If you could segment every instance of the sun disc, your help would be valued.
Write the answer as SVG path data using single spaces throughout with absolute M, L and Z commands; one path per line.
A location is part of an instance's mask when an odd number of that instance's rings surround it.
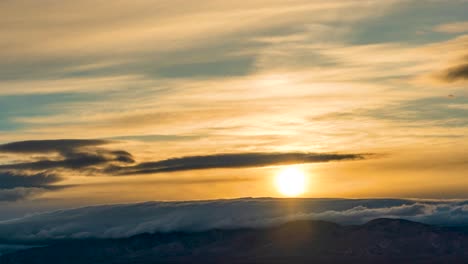
M 284 195 L 291 197 L 298 196 L 302 194 L 306 191 L 306 177 L 302 171 L 294 167 L 289 167 L 280 171 L 275 180 L 276 187 L 279 192 Z

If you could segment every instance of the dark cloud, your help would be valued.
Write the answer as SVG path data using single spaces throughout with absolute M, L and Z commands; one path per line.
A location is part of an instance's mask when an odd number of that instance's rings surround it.
M 105 140 L 77 140 L 64 139 L 60 140 L 42 140 L 14 142 L 0 145 L 0 153 L 22 155 L 21 159 L 26 161 L 8 163 L 0 165 L 0 201 L 14 201 L 24 199 L 39 193 L 67 187 L 60 184 L 60 188 L 55 184 L 63 179 L 60 175 L 64 173 L 69 174 L 71 172 L 86 176 L 99 175 L 117 176 L 122 175 L 147 174 L 218 168 L 236 168 L 255 167 L 336 161 L 363 159 L 368 155 L 364 154 L 312 153 L 297 152 L 277 153 L 260 152 L 254 153 L 236 153 L 181 157 L 141 163 L 136 163 L 131 153 L 124 150 L 114 150 L 106 149 L 100 146 L 113 142 Z M 230 179 L 226 178 L 220 179 L 198 180 L 192 183 L 207 183 L 219 181 L 240 180 L 236 178 Z M 172 180 L 164 183 L 173 183 Z
M 141 163 L 137 165 L 124 167 L 117 166 L 109 167 L 106 171 L 119 174 L 143 174 L 169 172 L 204 169 L 225 168 L 259 167 L 273 165 L 282 165 L 323 162 L 347 160 L 362 159 L 366 156 L 359 154 L 346 154 L 324 153 L 313 153 L 292 152 L 288 153 L 248 153 L 220 154 L 201 156 L 191 156 L 178 158 L 174 158 L 158 161 Z
M 44 192 L 47 189 L 41 188 L 27 188 L 17 187 L 19 188 L 7 189 L 0 189 L 0 202 L 11 202 L 25 199 Z
M 468 79 L 468 63 L 464 63 L 466 64 L 459 65 L 448 69 L 444 77 L 445 77 L 445 80 L 450 81 L 464 80 Z
M 53 152 L 59 154 L 60 158 L 43 158 L 39 160 L 28 162 L 0 165 L 0 169 L 15 170 L 13 169 L 26 170 L 43 170 L 66 169 L 80 170 L 89 169 L 94 166 L 104 165 L 115 162 L 120 163 L 133 163 L 134 160 L 131 154 L 122 150 L 109 150 L 97 147 L 112 141 L 100 140 L 39 140 L 37 141 L 28 141 L 16 142 L 0 145 L 0 152 L 4 152 L 22 154 L 44 154 Z
M 0 145 L 0 153 L 12 154 L 26 156 L 21 159 L 29 158 L 28 162 L 17 162 L 0 165 L 0 201 L 15 201 L 25 199 L 44 192 L 68 187 L 70 186 L 58 186 L 54 184 L 64 179 L 58 174 L 65 169 L 79 172 L 85 174 L 90 174 L 94 171 L 99 171 L 100 167 L 109 166 L 110 164 L 133 163 L 134 161 L 131 154 L 122 150 L 108 150 L 99 147 L 112 141 L 100 140 L 73 140 L 63 139 L 61 140 L 41 140 L 14 142 Z M 40 158 L 34 157 L 40 155 Z
M 111 143 L 111 141 L 103 140 L 87 140 L 65 139 L 58 140 L 35 140 L 14 142 L 0 145 L 0 152 L 21 153 L 35 153 L 58 152 L 67 152 L 75 150 L 79 148 L 86 147 L 102 145 Z
M 69 186 L 58 186 L 52 185 L 63 180 L 63 178 L 55 174 L 51 174 L 43 172 L 34 174 L 24 174 L 15 172 L 7 171 L 0 171 L 0 202 L 22 200 L 41 193 L 48 191 L 64 188 Z
M 281 165 L 349 160 L 362 159 L 366 156 L 362 154 L 313 153 L 294 152 L 280 153 L 267 153 L 263 152 L 249 153 L 237 153 L 182 157 L 142 163 L 132 165 L 135 161 L 131 153 L 123 150 L 111 150 L 99 148 L 100 145 L 109 143 L 109 141 L 101 140 L 46 140 L 42 141 L 28 141 L 16 142 L 0 145 L 0 152 L 32 154 L 55 152 L 59 154 L 59 158 L 55 157 L 44 157 L 34 161 L 0 165 L 0 170 L 22 170 L 45 171 L 64 169 L 79 171 L 83 173 L 103 173 L 115 175 L 144 174 L 218 168 L 232 168 L 255 167 L 274 165 Z
M 31 175 L 27 175 L 19 174 L 12 172 L 4 171 L 6 172 L 0 172 L 0 189 L 13 189 L 19 187 L 46 187 L 51 184 L 56 183 L 64 179 L 57 175 L 53 174 L 43 173 L 39 173 Z
M 130 153 L 123 151 L 103 151 L 85 152 L 70 152 L 62 153 L 62 159 L 58 160 L 43 159 L 38 161 L 3 165 L 0 165 L 0 169 L 44 170 L 61 169 L 61 168 L 66 169 L 82 170 L 89 169 L 94 166 L 102 165 L 114 162 L 125 163 L 133 163 L 134 161 Z

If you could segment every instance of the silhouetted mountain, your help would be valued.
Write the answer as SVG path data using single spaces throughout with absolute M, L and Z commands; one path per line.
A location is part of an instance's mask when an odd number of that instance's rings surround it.
M 378 219 L 359 226 L 344 226 L 322 221 L 300 221 L 287 223 L 276 227 L 256 229 L 216 230 L 200 232 L 182 232 L 142 234 L 122 239 L 96 239 L 56 241 L 47 246 L 14 252 L 0 257 L 0 264 L 47 264 L 66 263 L 70 264 L 81 263 L 119 264 L 130 263 L 140 264 L 159 263 L 468 263 L 468 234 L 464 228 L 439 227 L 398 219 Z

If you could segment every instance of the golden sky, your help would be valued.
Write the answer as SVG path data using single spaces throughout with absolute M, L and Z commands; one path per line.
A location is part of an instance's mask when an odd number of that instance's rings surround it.
M 8 0 L 0 2 L 0 193 L 0 207 L 45 207 L 153 200 L 180 200 L 280 196 L 274 185 L 274 178 L 284 166 L 294 166 L 307 174 L 308 187 L 303 197 L 378 197 L 467 198 L 468 176 L 468 51 L 468 2 L 461 0 L 338 0 L 271 0 L 231 1 L 209 0 L 191 1 L 167 0 L 105 1 Z

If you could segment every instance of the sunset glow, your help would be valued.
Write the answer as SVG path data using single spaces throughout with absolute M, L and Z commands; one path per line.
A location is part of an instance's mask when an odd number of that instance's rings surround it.
M 468 17 L 466 1 L 329 0 L 173 1 L 162 0 L 114 1 L 25 1 L 0 1 L 0 134 L 0 218 L 16 217 L 37 211 L 103 204 L 158 200 L 171 201 L 285 196 L 366 198 L 370 197 L 463 198 L 467 196 L 468 103 L 467 72 Z
M 282 195 L 290 197 L 294 197 L 298 196 L 302 194 L 306 191 L 307 185 L 307 179 L 302 171 L 295 167 L 289 167 L 281 170 L 278 174 L 275 179 L 275 183 L 278 190 Z

